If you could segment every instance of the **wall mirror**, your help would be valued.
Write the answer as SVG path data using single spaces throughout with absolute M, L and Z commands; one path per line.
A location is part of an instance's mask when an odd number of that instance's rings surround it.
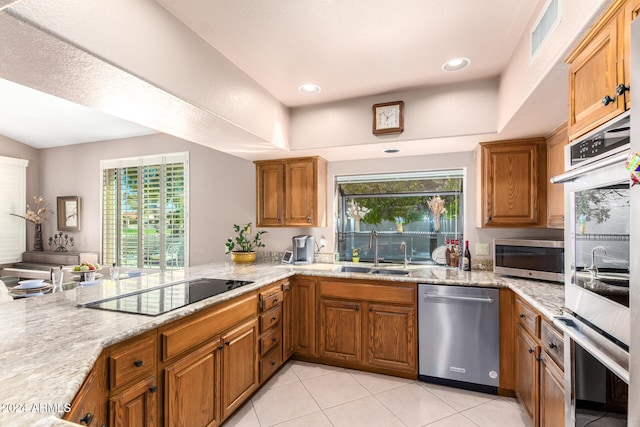
M 81 211 L 80 206 L 80 198 L 77 196 L 66 196 L 62 197 L 57 197 L 57 209 L 58 231 L 80 231 L 80 215 Z

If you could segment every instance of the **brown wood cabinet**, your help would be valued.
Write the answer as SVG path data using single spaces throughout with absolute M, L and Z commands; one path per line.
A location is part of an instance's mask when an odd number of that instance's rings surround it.
M 640 6 L 638 0 L 615 0 L 583 38 L 566 60 L 569 65 L 569 111 L 568 132 L 570 141 L 577 138 L 630 108 L 630 24 L 637 17 Z
M 85 380 L 79 391 L 75 397 L 71 405 L 71 411 L 64 415 L 64 419 L 81 425 L 103 426 L 107 424 L 106 385 L 106 374 L 99 368 L 105 364 L 99 359 Z
M 282 329 L 282 339 L 283 361 L 287 360 L 294 354 L 293 315 L 294 314 L 293 307 L 293 301 L 291 295 L 291 284 L 289 280 L 287 280 L 282 284 L 283 294 L 283 302 Z
M 294 351 L 297 355 L 304 356 L 316 356 L 316 294 L 316 278 L 301 276 L 297 276 L 291 279 L 291 299 L 293 315 L 293 341 Z
M 278 226 L 301 227 L 319 227 L 326 226 L 327 184 L 327 164 L 325 160 L 319 157 L 300 158 L 263 161 L 256 161 L 256 225 L 260 227 L 274 227 Z
M 551 177 L 556 176 L 565 172 L 565 166 L 564 151 L 565 147 L 568 143 L 567 124 L 565 122 L 550 134 L 546 137 L 547 141 L 547 167 L 548 177 L 547 184 L 548 188 L 547 193 L 547 228 L 554 228 L 563 229 L 565 220 L 564 209 L 564 184 L 554 184 L 549 181 Z
M 514 322 L 516 326 L 515 337 L 515 390 L 516 396 L 530 418 L 534 427 L 547 427 L 564 425 L 565 417 L 565 400 L 563 364 L 564 348 L 563 336 L 534 309 L 519 296 L 515 296 L 515 312 L 516 316 Z
M 320 327 L 319 340 L 319 355 L 325 358 L 361 362 L 362 325 L 361 302 L 335 300 L 327 298 L 321 298 L 319 306 Z
M 259 359 L 257 346 L 258 336 L 258 327 L 256 319 L 252 319 L 227 333 L 222 336 L 223 345 L 221 374 L 222 380 L 222 416 L 224 420 L 247 399 L 259 387 L 258 363 Z
M 109 399 L 109 425 L 112 427 L 150 427 L 158 425 L 158 419 L 157 415 L 158 411 L 158 388 L 156 382 L 155 375 L 139 381 L 131 386 L 116 394 Z
M 413 378 L 417 377 L 417 352 L 416 285 L 412 283 L 404 283 L 377 281 L 364 281 L 349 279 L 318 278 L 319 319 L 318 336 L 319 348 L 317 361 L 342 366 Z
M 212 341 L 201 348 L 181 358 L 164 369 L 164 415 L 165 425 L 174 426 L 206 426 L 211 427 L 219 425 L 221 421 L 220 400 L 221 402 L 220 391 L 221 382 L 220 375 L 222 339 Z
M 261 315 L 259 317 L 259 352 L 260 356 L 259 365 L 259 377 L 260 383 L 264 382 L 283 364 L 283 334 L 284 312 L 284 292 L 283 287 L 286 281 L 281 281 L 272 286 L 269 286 L 260 291 L 259 295 Z
M 476 153 L 477 193 L 478 203 L 476 225 L 483 227 L 544 227 L 546 223 L 547 183 L 546 142 L 544 138 L 527 139 L 480 143 Z

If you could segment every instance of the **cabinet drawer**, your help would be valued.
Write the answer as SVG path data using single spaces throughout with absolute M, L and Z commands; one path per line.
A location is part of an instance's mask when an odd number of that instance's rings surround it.
M 260 295 L 261 299 L 260 303 L 261 311 L 268 311 L 282 303 L 283 295 L 282 290 L 278 292 L 274 293 L 266 296 Z
M 376 283 L 362 282 L 358 282 L 351 280 L 320 280 L 320 296 L 341 299 L 351 299 L 360 301 L 364 300 L 383 303 L 411 305 L 415 304 L 417 292 L 417 288 L 416 284 L 401 283 L 394 283 L 392 286 L 383 282 Z
M 545 350 L 561 369 L 564 369 L 564 339 L 562 334 L 546 321 L 541 321 L 541 341 Z
M 281 306 L 276 306 L 278 307 L 272 309 L 265 313 L 260 316 L 260 322 L 259 320 L 260 328 L 260 335 L 266 331 L 270 328 L 278 324 L 281 318 L 282 312 Z
M 168 327 L 160 329 L 160 334 L 162 346 L 162 359 L 165 361 L 211 338 L 243 320 L 257 315 L 257 301 L 256 294 L 239 297 L 219 307 L 215 307 L 202 315 L 195 315 L 184 321 L 179 321 Z
M 280 345 L 275 348 L 265 356 L 260 359 L 260 381 L 261 383 L 268 379 L 282 364 L 282 349 Z
M 516 295 L 515 302 L 517 320 L 523 327 L 535 337 L 540 337 L 539 333 L 540 315 L 531 307 Z
M 279 326 L 270 330 L 260 339 L 260 351 L 261 356 L 268 352 L 274 347 L 281 344 L 282 338 L 282 328 Z
M 110 389 L 115 389 L 134 380 L 152 375 L 155 369 L 156 342 L 155 337 L 142 339 L 113 352 L 109 357 L 109 381 Z

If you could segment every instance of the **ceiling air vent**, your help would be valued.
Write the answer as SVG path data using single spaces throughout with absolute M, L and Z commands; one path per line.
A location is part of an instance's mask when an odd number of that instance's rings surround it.
M 561 19 L 561 0 L 549 0 L 543 9 L 541 14 L 532 29 L 530 38 L 531 42 L 530 59 L 532 61 L 544 42 L 557 26 Z

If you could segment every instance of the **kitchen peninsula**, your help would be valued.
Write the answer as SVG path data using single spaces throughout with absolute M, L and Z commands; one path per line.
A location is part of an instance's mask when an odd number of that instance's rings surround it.
M 306 266 L 292 266 L 273 263 L 259 263 L 251 265 L 236 265 L 229 263 L 216 263 L 115 282 L 107 280 L 101 285 L 77 289 L 36 298 L 18 300 L 5 304 L 0 312 L 0 340 L 2 347 L 0 358 L 3 368 L 0 372 L 0 402 L 3 406 L 0 415 L 0 423 L 4 426 L 40 425 L 44 426 L 69 425 L 61 419 L 87 376 L 105 348 L 241 296 L 269 288 L 270 284 L 296 276 L 316 278 L 336 278 L 373 281 L 379 280 L 400 285 L 423 283 L 484 286 L 510 290 L 549 319 L 560 314 L 564 299 L 563 287 L 550 283 L 499 277 L 490 272 L 467 272 L 441 267 L 410 266 L 409 275 L 368 275 L 335 271 L 336 264 L 317 264 Z M 198 276 L 254 281 L 251 284 L 155 317 L 83 308 L 77 306 L 78 302 L 85 303 Z

